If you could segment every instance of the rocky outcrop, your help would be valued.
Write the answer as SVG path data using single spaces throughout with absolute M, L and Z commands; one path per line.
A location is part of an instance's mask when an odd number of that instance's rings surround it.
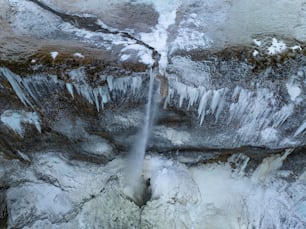
M 228 208 L 224 213 L 215 198 L 213 208 L 206 208 L 210 203 L 203 201 L 203 189 L 199 174 L 211 172 L 209 164 L 217 161 L 224 163 L 222 168 L 213 163 L 213 175 L 241 188 L 260 183 L 260 192 L 265 192 L 262 180 L 268 179 L 272 194 L 278 191 L 277 185 L 283 186 L 281 173 L 272 174 L 280 168 L 286 168 L 294 173 L 285 177 L 290 183 L 291 192 L 284 192 L 273 206 L 293 205 L 294 211 L 289 217 L 290 208 L 272 216 L 273 220 L 288 216 L 287 225 L 304 228 L 304 196 L 290 195 L 304 189 L 303 163 L 295 167 L 291 159 L 304 152 L 306 141 L 305 93 L 306 85 L 305 21 L 301 21 L 306 7 L 299 1 L 283 6 L 283 1 L 272 1 L 276 13 L 299 14 L 297 19 L 279 17 L 278 21 L 295 25 L 292 30 L 273 22 L 257 8 L 260 4 L 218 0 L 205 3 L 194 1 L 185 3 L 150 1 L 104 1 L 90 0 L 86 4 L 82 1 L 32 0 L 25 1 L 5 0 L 0 3 L 0 22 L 2 30 L 0 36 L 0 160 L 1 165 L 0 190 L 0 219 L 7 218 L 9 228 L 161 228 L 165 225 L 174 225 L 178 228 L 190 227 L 201 228 L 215 212 L 223 212 L 216 219 L 221 222 L 228 213 Z M 154 76 L 154 120 L 146 150 L 154 157 L 146 158 L 143 177 L 146 182 L 146 205 L 141 208 L 127 197 L 124 185 L 123 159 L 140 136 L 139 131 L 143 126 L 148 93 L 150 76 Z M 254 221 L 243 223 L 260 228 L 257 221 L 261 216 L 262 228 L 273 225 L 261 211 L 259 215 L 248 211 L 258 199 L 247 198 L 246 194 L 255 195 L 250 190 L 243 194 L 238 190 L 231 191 L 242 195 L 238 202 L 247 200 L 246 208 L 238 206 L 237 214 Z M 246 27 L 250 20 L 243 21 L 245 14 L 242 8 L 251 10 L 250 18 L 261 16 L 262 22 Z M 268 169 L 257 167 L 263 159 L 272 153 L 282 153 L 289 148 L 296 148 L 295 152 L 273 157 L 262 162 Z M 230 168 L 240 168 L 244 173 L 230 172 Z M 240 182 L 230 180 L 226 176 L 235 176 Z M 176 210 L 182 214 L 181 219 L 176 219 Z M 198 220 L 198 215 L 205 215 L 203 222 Z M 281 167 L 286 157 L 289 162 Z M 258 181 L 254 176 L 265 176 Z M 245 33 L 241 34 L 240 27 L 245 28 Z M 157 154 L 168 158 L 158 158 Z M 224 224 L 214 226 L 224 228 Z M 163 220 L 155 221 L 157 216 Z

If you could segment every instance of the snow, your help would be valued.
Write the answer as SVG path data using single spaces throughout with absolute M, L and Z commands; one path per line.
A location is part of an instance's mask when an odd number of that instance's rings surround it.
M 1 115 L 1 121 L 8 127 L 13 130 L 22 137 L 24 134 L 24 128 L 22 124 L 30 124 L 34 125 L 39 133 L 41 133 L 40 119 L 38 115 L 34 112 L 17 111 L 9 110 L 5 110 Z
M 261 138 L 264 143 L 269 143 L 274 142 L 278 140 L 278 131 L 276 129 L 269 127 L 261 131 Z
M 143 2 L 144 3 L 151 3 L 159 14 L 158 24 L 153 28 L 151 33 L 141 33 L 140 36 L 142 41 L 154 48 L 162 55 L 159 62 L 160 72 L 164 73 L 168 64 L 168 46 L 167 42 L 168 38 L 168 30 L 167 32 L 169 26 L 175 23 L 176 15 L 176 10 L 180 5 L 180 1 L 172 0 L 167 1 L 159 0 L 138 0 L 139 3 Z
M 53 51 L 51 52 L 50 53 L 50 54 L 53 60 L 55 60 L 59 53 L 57 51 Z
M 288 93 L 289 94 L 292 101 L 296 101 L 296 98 L 300 95 L 302 91 L 300 87 L 296 84 L 288 82 L 287 84 L 286 82 L 286 86 Z
M 165 127 L 164 126 L 156 128 L 155 127 L 154 133 L 159 136 L 170 141 L 173 145 L 180 146 L 185 144 L 189 142 L 191 139 L 190 133 L 189 133 L 186 131 L 179 131 L 169 127 Z
M 287 49 L 287 46 L 283 41 L 279 40 L 279 42 L 276 38 L 272 38 L 272 44 L 269 48 L 268 46 L 268 54 L 270 55 L 274 55 L 279 54 L 283 52 Z
M 260 40 L 254 39 L 253 38 L 253 43 L 258 46 L 261 46 L 262 42 Z
M 253 56 L 255 57 L 260 53 L 256 50 L 253 51 Z
M 78 53 L 74 53 L 73 56 L 76 57 L 81 58 L 81 59 L 85 58 L 83 54 L 76 52 Z
M 152 66 L 154 63 L 154 61 L 152 57 L 152 51 L 142 45 L 136 44 L 132 44 L 128 45 L 124 48 L 121 51 L 121 55 L 120 60 L 123 61 L 127 60 L 128 59 L 132 56 L 131 52 L 136 52 L 140 62 L 145 64 L 149 66 Z
M 122 55 L 121 55 L 120 59 L 121 61 L 125 61 L 129 59 L 131 56 L 132 55 L 124 54 Z
M 295 45 L 291 47 L 290 48 L 290 49 L 296 51 L 297 50 L 301 51 L 302 49 L 300 45 Z
M 144 160 L 143 175 L 145 180 L 150 179 L 150 188 L 152 192 L 152 198 L 143 206 L 139 208 L 123 194 L 124 180 L 123 168 L 125 161 L 117 158 L 103 166 L 82 161 L 68 160 L 57 152 L 47 152 L 34 154 L 31 163 L 27 168 L 26 182 L 19 182 L 19 185 L 10 187 L 7 191 L 8 210 L 10 215 L 9 222 L 9 228 L 32 228 L 36 225 L 40 228 L 93 228 L 97 225 L 107 228 L 119 228 L 121 224 L 130 228 L 174 228 L 192 228 L 196 229 L 205 228 L 231 229 L 235 228 L 273 228 L 277 229 L 286 228 L 304 229 L 306 221 L 305 214 L 305 195 L 306 191 L 305 174 L 301 174 L 296 180 L 289 183 L 284 178 L 290 176 L 290 171 L 282 170 L 282 165 L 286 158 L 292 151 L 288 150 L 280 155 L 273 155 L 263 160 L 250 175 L 245 170 L 251 160 L 243 154 L 236 154 L 232 156 L 225 162 L 202 164 L 188 167 L 176 161 L 155 155 L 147 155 Z M 14 170 L 23 175 L 24 166 L 15 166 Z
M 289 184 L 283 181 L 279 176 L 288 176 L 289 172 L 280 170 L 283 162 L 292 151 L 288 150 L 282 155 L 274 155 L 264 160 L 250 177 L 246 174 L 245 169 L 249 162 L 249 158 L 243 155 L 234 155 L 228 159 L 228 162 L 222 163 L 214 163 L 187 168 L 174 161 L 161 158 L 156 156 L 146 157 L 144 165 L 144 179 L 151 179 L 152 198 L 142 210 L 142 221 L 154 228 L 168 228 L 174 225 L 178 228 L 184 228 L 183 225 L 187 228 L 216 228 L 220 229 L 245 228 L 295 228 L 302 229 L 306 220 L 303 216 L 303 206 L 304 202 L 299 195 L 292 197 L 292 193 L 304 195 L 306 188 L 305 183 L 301 186 L 299 182 Z M 296 209 L 296 213 L 292 212 L 292 205 Z M 300 219 L 296 219 L 296 215 L 301 216 Z M 285 217 L 287 221 L 280 221 Z M 276 212 L 275 209 L 281 209 Z
M 202 32 L 207 30 L 207 26 L 202 17 L 195 13 L 193 13 L 189 15 L 186 15 L 184 19 L 180 21 L 179 27 L 177 31 L 177 35 L 175 36 L 175 40 L 170 43 L 171 48 L 170 53 L 172 53 L 177 50 L 183 50 L 190 51 L 196 49 L 206 49 L 212 46 L 213 42 L 205 32 Z

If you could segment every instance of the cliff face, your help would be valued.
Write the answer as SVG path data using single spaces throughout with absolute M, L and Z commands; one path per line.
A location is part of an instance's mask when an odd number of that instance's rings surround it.
M 154 77 L 153 121 L 146 150 L 152 155 L 161 154 L 171 160 L 188 165 L 226 161 L 230 155 L 246 154 L 250 159 L 244 159 L 251 169 L 255 169 L 261 159 L 289 148 L 297 148 L 293 153 L 289 153 L 280 160 L 301 157 L 306 143 L 305 91 L 306 87 L 306 46 L 305 1 L 270 1 L 266 7 L 264 1 L 199 1 L 103 1 L 92 0 L 84 1 L 31 0 L 27 1 L 1 0 L 0 5 L 0 23 L 2 30 L 0 36 L 0 149 L 3 174 L 0 178 L 0 218 L 7 216 L 9 228 L 37 227 L 54 228 L 59 225 L 69 228 L 82 228 L 78 220 L 85 218 L 85 225 L 91 225 L 86 216 L 93 209 L 98 209 L 107 219 L 98 223 L 112 222 L 111 227 L 116 228 L 114 216 L 105 209 L 96 207 L 96 195 L 100 205 L 112 207 L 129 206 L 129 211 L 120 213 L 117 229 L 123 222 L 129 222 L 130 227 L 139 227 L 139 218 L 144 217 L 143 225 L 149 228 L 154 224 L 151 215 L 158 207 L 151 205 L 142 214 L 137 206 L 125 197 L 121 174 L 124 166 L 122 158 L 131 151 L 145 122 L 145 106 L 148 100 L 149 78 Z M 145 159 L 149 170 L 145 173 L 152 186 L 151 194 L 162 201 L 161 192 L 173 195 L 180 204 L 190 195 L 195 207 L 200 201 L 199 182 L 194 174 L 196 169 L 186 168 L 182 165 L 169 166 L 168 162 L 153 157 Z M 166 189 L 175 189 L 171 185 L 164 189 L 155 189 L 164 182 L 159 176 L 175 181 L 178 174 L 182 175 L 182 181 L 176 179 L 183 191 L 175 194 Z M 294 166 L 288 162 L 287 166 L 298 178 L 303 172 L 302 165 Z M 25 192 L 27 206 L 16 197 Z M 164 168 L 170 171 L 168 175 L 158 175 Z M 200 223 L 188 218 L 186 225 Z M 193 187 L 191 191 L 184 191 L 185 185 Z M 282 167 L 274 166 L 267 174 Z M 114 200 L 112 204 L 106 201 L 107 197 Z M 50 203 L 44 203 L 43 199 L 50 199 Z M 25 211 L 18 210 L 22 205 Z M 31 199 L 32 191 L 36 196 Z M 52 198 L 46 193 L 52 193 Z

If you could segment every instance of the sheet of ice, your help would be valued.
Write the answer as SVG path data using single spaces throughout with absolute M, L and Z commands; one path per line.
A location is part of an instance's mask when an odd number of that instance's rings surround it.
M 155 27 L 150 33 L 140 33 L 141 40 L 153 47 L 158 51 L 161 56 L 159 63 L 160 72 L 163 73 L 165 72 L 168 62 L 168 46 L 167 42 L 168 38 L 168 31 L 169 26 L 175 23 L 176 15 L 176 11 L 180 5 L 180 1 L 172 0 L 166 0 L 168 1 L 160 0 L 138 0 L 139 3 L 143 2 L 144 3 L 151 3 L 159 14 L 158 24 Z
M 30 209 L 36 209 L 36 215 L 41 217 L 48 218 L 52 223 L 59 213 L 63 214 L 67 213 L 72 208 L 72 204 L 69 200 L 67 193 L 65 193 L 59 188 L 49 184 L 30 184 L 32 183 L 24 185 L 22 188 L 12 188 L 7 192 L 8 198 L 8 203 L 9 209 L 21 208 Z M 30 210 L 26 212 L 16 211 L 10 211 L 9 213 L 10 215 L 8 223 L 9 225 L 19 218 L 24 216 L 24 224 L 31 222 L 31 212 Z M 13 201 L 18 196 L 23 196 L 26 198 L 19 201 Z M 23 214 L 19 215 L 18 213 Z
M 121 36 L 118 34 L 114 34 L 99 32 L 95 32 L 89 31 L 85 29 L 80 29 L 75 27 L 69 23 L 63 22 L 59 27 L 60 29 L 66 33 L 71 34 L 77 39 L 79 39 L 86 43 L 87 43 L 94 46 L 98 48 L 104 48 L 108 50 L 111 50 L 113 46 L 122 45 L 126 46 L 127 45 L 131 44 L 135 44 L 136 41 L 132 39 Z
M 140 62 L 145 64 L 149 66 L 152 66 L 154 63 L 152 51 L 145 47 L 145 46 L 137 44 L 136 44 L 127 45 L 127 46 L 121 50 L 121 55 L 120 60 L 124 61 L 130 58 L 131 57 L 133 52 L 135 53 L 136 51 L 137 55 L 136 56 L 138 57 Z
M 39 133 L 41 133 L 40 119 L 38 115 L 34 112 L 17 111 L 9 110 L 5 110 L 1 115 L 1 121 L 8 127 L 13 130 L 22 137 L 24 134 L 24 129 L 22 124 L 31 124 L 35 126 Z
M 201 195 L 187 168 L 183 165 L 170 160 L 166 160 L 162 158 L 147 156 L 144 161 L 144 168 L 143 172 L 145 180 L 149 179 L 151 180 L 152 200 L 158 199 L 160 204 L 169 203 L 173 203 L 178 202 L 184 205 L 190 204 L 194 204 L 198 203 L 201 199 Z
M 195 13 L 192 13 L 185 16 L 178 26 L 177 34 L 176 35 L 174 41 L 171 41 L 170 46 L 170 53 L 172 53 L 176 51 L 177 50 L 184 50 L 189 51 L 199 49 L 206 49 L 212 46 L 213 42 L 209 37 L 207 33 L 207 25 L 205 22 L 205 18 Z
M 247 175 L 245 171 L 249 161 L 249 157 L 242 155 L 235 155 L 228 159 L 228 162 L 222 163 L 214 163 L 187 168 L 174 161 L 152 156 L 147 156 L 145 160 L 144 169 L 144 175 L 145 179 L 151 179 L 152 198 L 143 209 L 142 214 L 142 221 L 147 225 L 157 228 L 168 228 L 175 225 L 180 229 L 184 224 L 186 228 L 242 229 L 251 228 L 261 229 L 272 228 L 280 229 L 287 228 L 303 229 L 306 222 L 304 215 L 304 210 L 306 183 L 299 181 L 289 183 L 282 179 L 291 173 L 280 169 L 285 158 L 292 152 L 289 150 L 282 155 L 276 155 L 266 159 L 259 165 L 253 175 Z

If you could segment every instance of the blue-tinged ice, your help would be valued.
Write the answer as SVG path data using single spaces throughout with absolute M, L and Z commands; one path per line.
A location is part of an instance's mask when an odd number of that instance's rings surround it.
M 294 134 L 294 138 L 295 137 L 297 136 L 303 132 L 304 132 L 304 131 L 306 128 L 306 120 L 305 120 L 296 131 Z
M 66 83 L 66 88 L 72 97 L 74 98 L 73 87 L 71 83 Z
M 206 92 L 205 92 L 200 101 L 198 109 L 198 116 L 200 119 L 200 125 L 202 125 L 205 118 L 206 113 L 206 109 L 208 101 L 211 99 L 212 95 L 213 94 L 211 90 L 210 90 Z
M 36 112 L 29 112 L 21 111 L 7 110 L 2 113 L 0 118 L 1 120 L 6 126 L 14 131 L 21 136 L 24 136 L 24 128 L 22 124 L 30 124 L 34 125 L 39 133 L 41 133 L 41 130 L 40 119 Z
M 7 79 L 18 97 L 22 103 L 26 106 L 31 105 L 29 106 L 33 106 L 24 93 L 21 83 L 22 81 L 21 77 L 13 73 L 13 72 L 6 68 L 0 68 L 0 73 Z

